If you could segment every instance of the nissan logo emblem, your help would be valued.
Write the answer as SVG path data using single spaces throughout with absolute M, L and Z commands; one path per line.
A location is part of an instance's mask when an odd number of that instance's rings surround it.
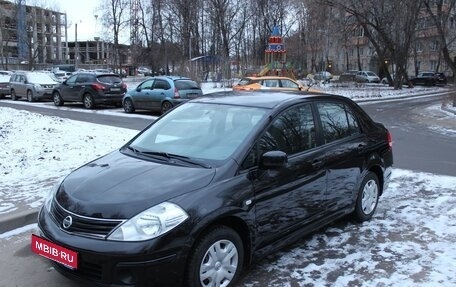
M 62 223 L 64 229 L 69 229 L 72 224 L 72 222 L 73 220 L 71 216 L 67 216 L 63 221 L 63 225 Z

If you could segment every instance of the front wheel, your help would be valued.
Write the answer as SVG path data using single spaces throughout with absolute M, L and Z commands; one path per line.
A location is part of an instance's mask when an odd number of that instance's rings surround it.
M 356 202 L 355 206 L 354 217 L 356 220 L 361 222 L 369 220 L 373 215 L 377 207 L 378 202 L 380 193 L 380 189 L 378 177 L 372 172 L 368 172 L 361 183 Z
M 128 98 L 124 100 L 123 107 L 125 112 L 128 113 L 132 113 L 136 110 L 135 109 L 134 105 L 131 99 Z
M 65 103 L 64 102 L 59 92 L 54 92 L 53 95 L 53 101 L 55 106 L 61 106 Z
M 215 286 L 228 287 L 233 286 L 239 275 L 242 269 L 244 256 L 244 250 L 241 238 L 234 230 L 225 226 L 219 226 L 206 233 L 195 246 L 191 253 L 187 268 L 187 286 L 194 287 L 204 287 Z
M 28 90 L 27 93 L 27 98 L 28 102 L 33 102 L 34 100 L 33 94 L 31 90 Z

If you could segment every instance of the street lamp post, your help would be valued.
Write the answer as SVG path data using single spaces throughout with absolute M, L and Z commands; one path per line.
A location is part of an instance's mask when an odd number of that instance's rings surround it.
M 75 25 L 75 54 L 74 58 L 75 62 L 75 68 L 77 71 L 78 67 L 78 63 L 79 51 L 78 47 L 77 32 L 77 22 Z

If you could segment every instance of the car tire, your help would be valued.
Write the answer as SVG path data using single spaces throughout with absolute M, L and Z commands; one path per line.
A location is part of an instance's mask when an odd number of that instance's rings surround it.
M 27 98 L 28 102 L 34 102 L 35 100 L 33 96 L 33 92 L 31 90 L 27 90 Z
M 363 222 L 368 220 L 372 217 L 375 212 L 377 207 L 380 194 L 380 187 L 378 178 L 374 172 L 368 172 L 363 179 L 360 186 L 357 199 L 355 205 L 355 210 L 353 214 L 355 219 L 360 222 Z
M 93 109 L 95 106 L 93 99 L 91 95 L 87 93 L 83 97 L 83 104 L 86 109 Z
M 11 90 L 11 99 L 14 101 L 16 101 L 18 98 L 16 94 L 15 90 Z
M 190 253 L 187 269 L 186 286 L 204 287 L 209 286 L 233 286 L 240 274 L 243 266 L 244 253 L 244 249 L 242 241 L 239 235 L 231 228 L 224 226 L 218 226 L 202 236 Z
M 64 103 L 64 101 L 59 92 L 55 91 L 53 94 L 53 101 L 55 106 L 62 106 Z
M 173 108 L 173 104 L 172 103 L 168 101 L 164 101 L 161 106 L 161 113 L 164 114 Z
M 133 113 L 135 110 L 134 104 L 133 104 L 132 100 L 127 98 L 127 99 L 124 100 L 123 105 L 124 111 L 127 113 Z

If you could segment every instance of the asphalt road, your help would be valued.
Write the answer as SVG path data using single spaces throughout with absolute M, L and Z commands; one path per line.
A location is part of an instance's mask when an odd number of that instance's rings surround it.
M 445 96 L 414 99 L 397 100 L 386 102 L 381 102 L 366 104 L 362 104 L 362 106 L 374 120 L 381 122 L 391 131 L 393 139 L 394 167 L 445 175 L 456 176 L 456 132 L 456 118 L 452 117 L 448 118 L 446 114 L 442 112 L 429 110 L 429 107 L 440 105 L 445 98 Z M 453 130 L 453 134 L 444 133 L 436 128 Z

